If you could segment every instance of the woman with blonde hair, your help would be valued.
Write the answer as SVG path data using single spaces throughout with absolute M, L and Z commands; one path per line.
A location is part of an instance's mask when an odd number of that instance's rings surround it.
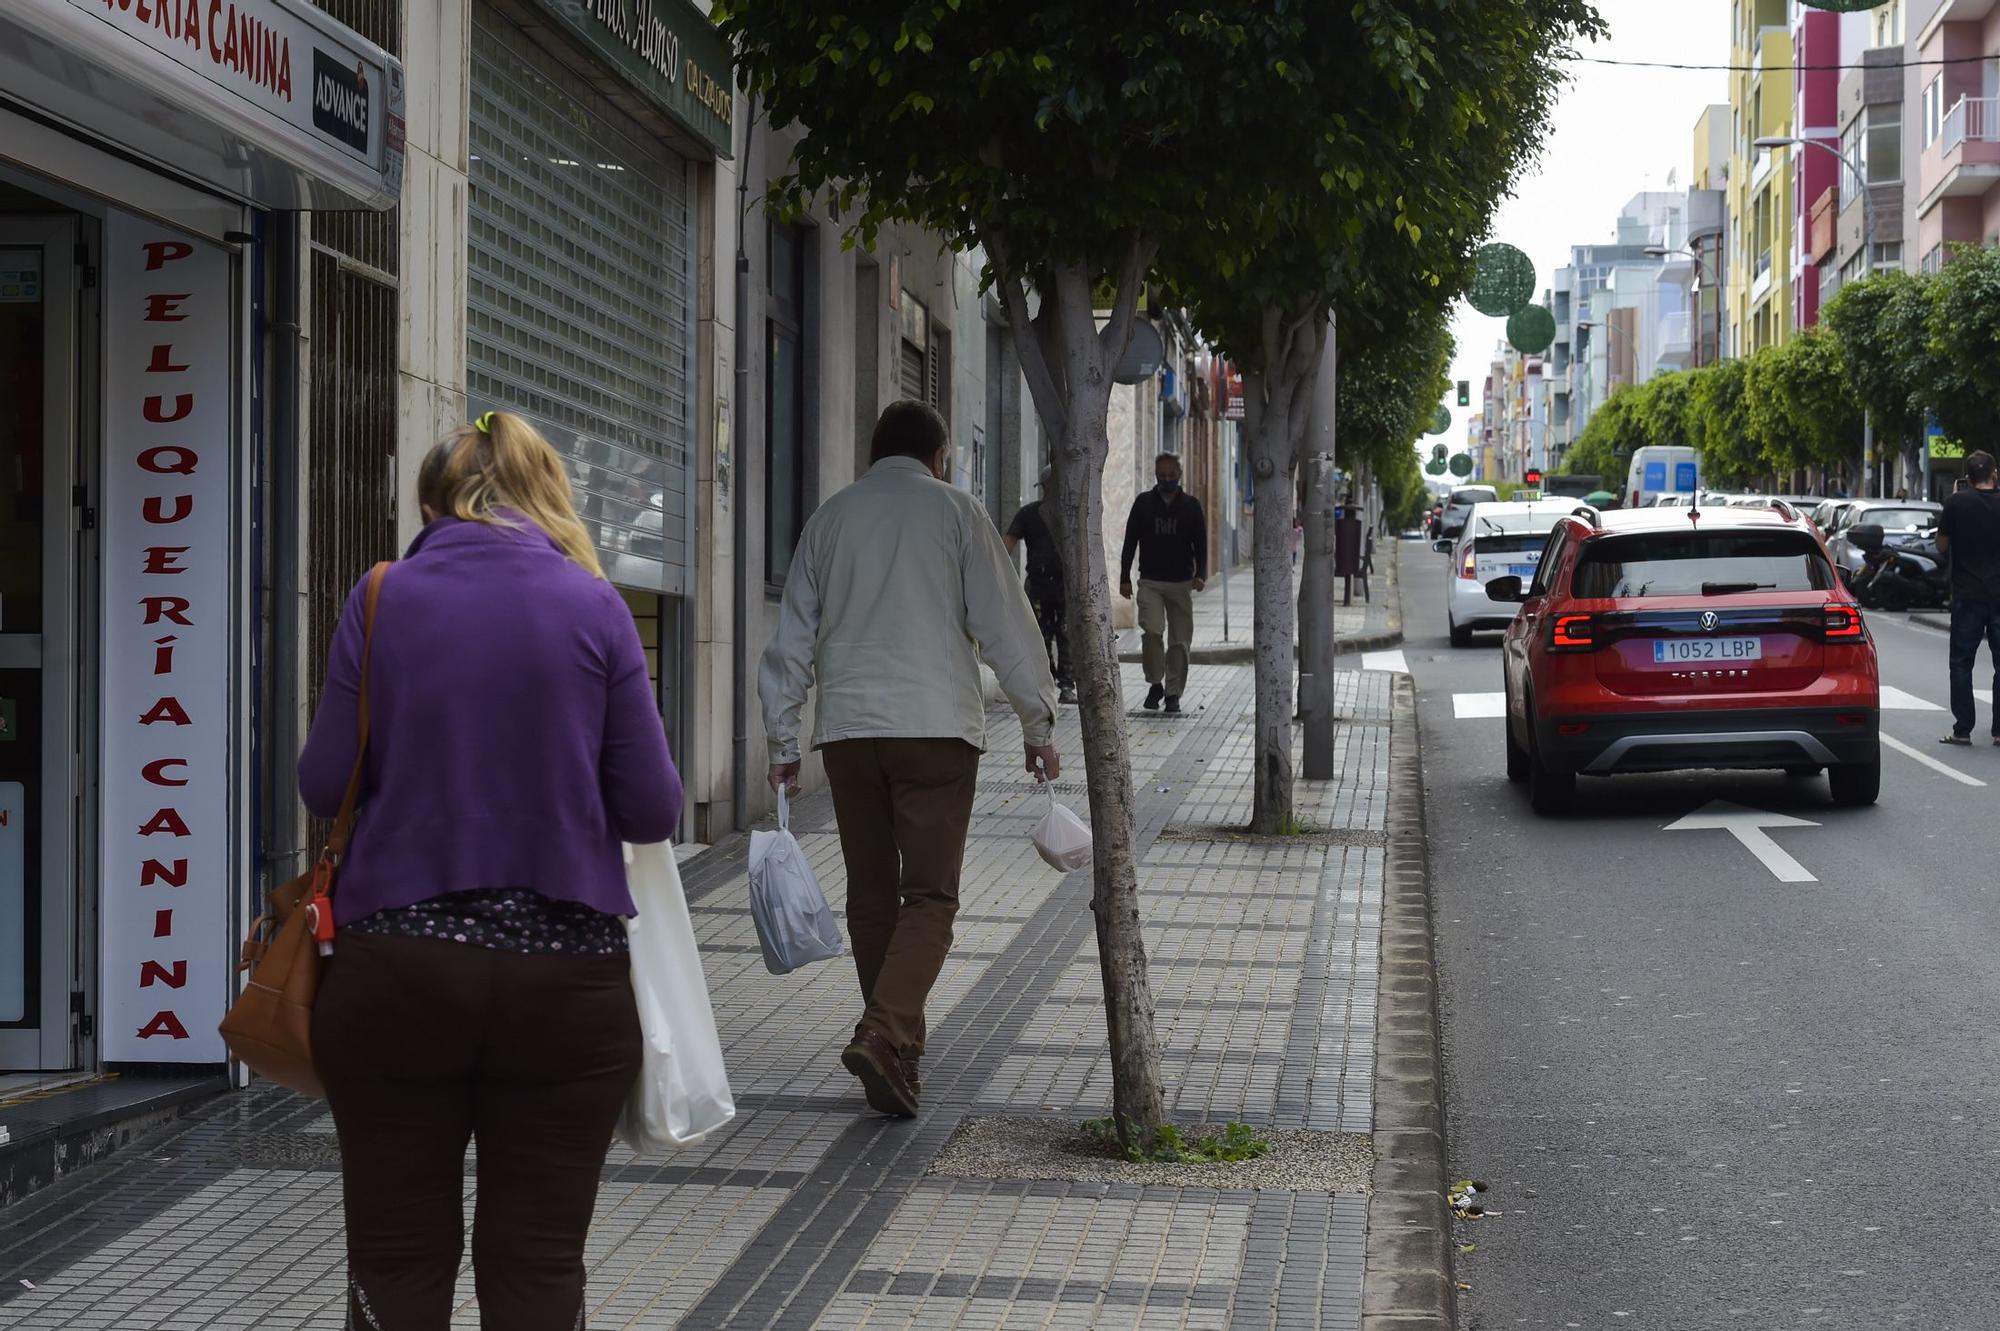
M 550 1331 L 583 1325 L 583 1247 L 613 1126 L 640 1067 L 640 1037 L 620 916 L 632 914 L 620 843 L 665 841 L 676 828 L 683 799 L 635 624 L 620 595 L 604 579 L 558 454 L 524 418 L 495 411 L 432 450 L 416 486 L 426 526 L 382 583 L 366 673 L 369 719 L 360 811 L 333 898 L 337 933 L 313 1014 L 313 1052 L 332 1110 L 342 1155 L 348 1240 L 350 1326 L 398 1331 L 446 1331 L 463 1247 L 466 1148 L 477 1142 L 474 1277 L 484 1331 Z M 339 807 L 358 746 L 365 582 L 354 590 L 333 639 L 324 694 L 299 764 L 301 795 L 313 813 L 329 817 Z

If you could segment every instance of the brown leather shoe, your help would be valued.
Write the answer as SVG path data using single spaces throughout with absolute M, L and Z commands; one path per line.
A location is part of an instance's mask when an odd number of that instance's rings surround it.
M 894 1117 L 911 1118 L 918 1114 L 918 1095 L 906 1076 L 903 1059 L 885 1037 L 872 1029 L 862 1028 L 840 1056 L 844 1067 L 861 1081 L 868 1104 L 880 1112 Z
M 921 1095 L 920 1072 L 921 1055 L 906 1056 L 902 1061 L 904 1076 L 913 1096 L 920 1100 Z

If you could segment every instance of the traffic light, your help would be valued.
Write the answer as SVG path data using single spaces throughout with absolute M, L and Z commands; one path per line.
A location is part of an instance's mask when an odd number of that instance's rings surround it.
M 1462 380 L 1457 382 L 1456 386 L 1457 406 L 1466 407 L 1470 405 L 1470 388 L 1469 381 Z
M 1524 473 L 1524 484 L 1530 487 L 1538 487 L 1542 480 L 1542 472 L 1538 469 L 1531 468 Z

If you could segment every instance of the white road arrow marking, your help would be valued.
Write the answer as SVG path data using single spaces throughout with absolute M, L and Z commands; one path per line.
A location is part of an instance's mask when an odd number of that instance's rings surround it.
M 1752 809 L 1724 801 L 1714 801 L 1668 826 L 1667 831 L 1721 829 L 1730 833 L 1764 865 L 1780 882 L 1795 883 L 1818 882 L 1816 878 L 1779 846 L 1764 829 L 1779 827 L 1813 827 L 1819 824 L 1785 815 Z

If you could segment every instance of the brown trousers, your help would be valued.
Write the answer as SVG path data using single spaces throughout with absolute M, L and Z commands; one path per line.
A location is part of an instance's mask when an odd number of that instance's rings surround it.
M 925 1004 L 951 947 L 965 845 L 977 780 L 980 751 L 956 738 L 846 740 L 830 743 L 821 750 L 829 778 L 848 879 L 847 919 L 865 1010 L 860 1025 L 875 1029 L 905 1056 L 921 1056 L 926 1040 Z
M 343 932 L 339 936 L 312 1013 L 315 1063 L 328 1092 L 342 1155 L 349 1266 L 349 1326 L 384 1331 L 448 1331 L 464 1241 L 465 1158 L 468 1141 L 477 1142 L 477 1190 L 473 1250 L 482 1331 L 562 1331 L 583 1325 L 584 1245 L 615 1121 L 640 1069 L 641 1038 L 627 958 L 510 953 L 447 941 Z

